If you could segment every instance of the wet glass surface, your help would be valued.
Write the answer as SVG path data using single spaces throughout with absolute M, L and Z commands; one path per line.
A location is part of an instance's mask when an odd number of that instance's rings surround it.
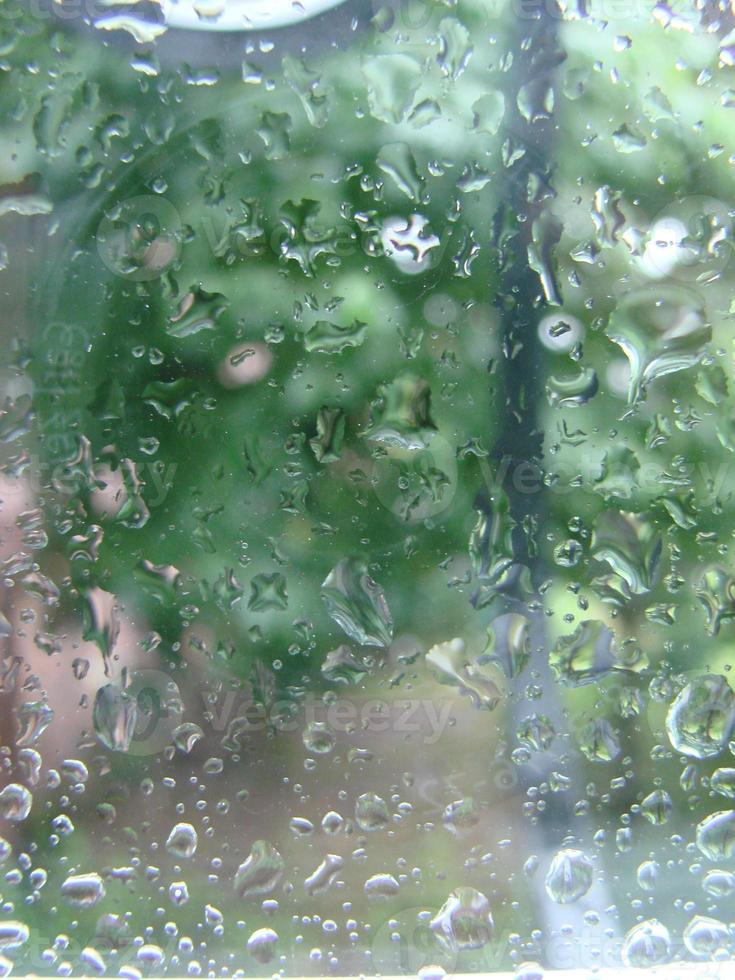
M 735 25 L 730 7 L 609 0 L 581 3 L 489 0 L 310 3 L 10 1 L 0 14 L 4 159 L 0 191 L 2 326 L 0 473 L 0 975 L 129 977 L 510 974 L 531 980 L 543 969 L 729 960 L 735 862 L 733 463 L 733 160 Z

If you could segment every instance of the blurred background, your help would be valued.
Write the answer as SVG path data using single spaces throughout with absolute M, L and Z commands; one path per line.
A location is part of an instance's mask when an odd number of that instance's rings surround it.
M 735 44 L 730 7 L 604 0 L 589 4 L 352 0 L 309 18 L 312 8 L 92 3 L 10 3 L 3 5 L 0 223 L 4 402 L 0 422 L 3 587 L 0 672 L 1 972 L 46 975 L 318 975 L 446 973 L 608 965 L 729 957 L 733 869 L 730 669 L 735 596 L 731 557 L 733 516 L 732 173 Z

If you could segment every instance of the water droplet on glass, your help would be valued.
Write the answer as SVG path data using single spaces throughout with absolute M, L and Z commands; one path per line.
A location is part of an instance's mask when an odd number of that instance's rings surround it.
M 24 821 L 30 813 L 33 801 L 32 795 L 28 789 L 16 783 L 10 783 L 0 791 L 0 816 L 4 819 L 15 823 Z
M 115 684 L 108 684 L 98 689 L 95 698 L 93 713 L 93 724 L 100 742 L 113 751 L 128 752 L 134 735 L 138 717 L 137 701 L 129 696 Z
M 338 855 L 332 854 L 327 854 L 324 859 L 311 875 L 308 876 L 304 882 L 304 887 L 308 895 L 314 895 L 319 894 L 327 890 L 333 883 L 344 864 L 343 858 Z
M 366 564 L 357 558 L 345 558 L 336 565 L 322 584 L 321 595 L 329 614 L 352 640 L 363 645 L 388 646 L 392 640 L 393 622 L 382 588 L 369 576 Z
M 729 957 L 733 948 L 733 938 L 726 924 L 720 920 L 707 916 L 695 915 L 686 926 L 682 935 L 683 942 L 689 952 L 698 959 L 705 960 L 722 960 Z
M 453 952 L 481 948 L 491 941 L 494 929 L 494 923 L 489 902 L 485 895 L 472 887 L 463 886 L 456 889 L 451 893 L 442 907 L 430 923 L 430 928 L 444 946 Z
M 633 293 L 619 302 L 611 317 L 607 330 L 608 335 L 621 349 L 630 364 L 629 403 L 634 404 L 643 398 L 649 385 L 662 376 L 688 369 L 701 361 L 711 336 L 711 329 L 706 319 L 703 303 L 698 295 L 682 287 L 668 285 L 666 291 L 651 289 Z
M 625 966 L 644 969 L 668 962 L 671 955 L 671 941 L 668 929 L 656 919 L 649 919 L 633 927 L 626 935 L 624 940 L 621 954 Z
M 247 942 L 247 950 L 260 964 L 268 964 L 274 957 L 276 953 L 276 947 L 278 940 L 278 935 L 271 927 L 263 927 L 253 932 L 250 936 Z
M 398 894 L 400 887 L 399 883 L 394 876 L 386 872 L 382 872 L 373 875 L 366 880 L 364 887 L 365 893 L 369 899 L 388 899 Z
M 326 723 L 320 722 L 310 722 L 304 730 L 302 736 L 303 743 L 308 750 L 316 754 L 328 754 L 333 750 L 335 743 L 335 737 L 333 732 Z
M 274 890 L 281 878 L 285 867 L 283 859 L 274 846 L 265 840 L 258 840 L 253 843 L 248 858 L 239 866 L 235 875 L 234 886 L 236 893 L 242 898 L 248 898 L 269 893 Z
M 726 810 L 713 813 L 698 824 L 696 830 L 696 843 L 700 851 L 711 861 L 725 861 L 731 858 L 735 853 L 735 810 Z
M 30 934 L 28 927 L 21 922 L 9 920 L 0 920 L 0 950 L 14 949 L 24 944 L 28 941 Z
M 546 877 L 545 884 L 546 890 L 550 898 L 559 904 L 572 904 L 587 894 L 593 884 L 594 870 L 592 862 L 582 851 L 571 848 L 566 848 L 559 851 L 553 858 Z
M 675 750 L 692 757 L 702 759 L 718 755 L 726 747 L 735 723 L 735 695 L 723 675 L 705 674 L 686 685 L 679 693 L 667 713 L 666 727 L 671 743 Z
M 189 823 L 182 822 L 177 824 L 172 828 L 166 841 L 166 848 L 171 854 L 180 859 L 191 859 L 194 855 L 197 849 L 198 841 L 198 836 L 194 827 Z
M 389 809 L 384 799 L 374 793 L 365 793 L 358 797 L 355 807 L 355 818 L 359 827 L 366 831 L 375 831 L 384 829 L 390 822 L 391 818 Z
M 68 904 L 81 908 L 87 908 L 96 904 L 104 898 L 105 894 L 104 884 L 99 874 L 93 873 L 71 875 L 61 884 L 61 895 Z

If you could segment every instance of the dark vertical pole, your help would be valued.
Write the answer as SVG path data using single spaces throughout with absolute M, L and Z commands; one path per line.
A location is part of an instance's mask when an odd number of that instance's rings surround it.
M 553 251 L 561 232 L 548 207 L 554 196 L 552 185 L 556 70 L 565 57 L 558 43 L 561 13 L 552 0 L 541 0 L 532 17 L 527 4 L 514 6 L 509 55 L 513 60 L 507 76 L 505 127 L 501 134 L 506 165 L 503 201 L 495 217 L 495 237 L 501 269 L 498 305 L 502 329 L 502 403 L 498 404 L 503 429 L 492 450 L 496 473 L 502 473 L 509 517 L 514 524 L 512 560 L 528 567 L 533 594 L 547 575 L 533 545 L 536 520 L 541 526 L 548 501 L 541 476 L 544 434 L 539 415 L 543 395 L 544 355 L 536 330 L 541 317 L 562 302 L 554 270 Z M 547 782 L 555 769 L 572 779 L 567 792 L 545 797 L 546 810 L 525 822 L 516 844 L 540 859 L 538 871 L 531 881 L 534 925 L 544 931 L 544 947 L 538 954 L 546 966 L 564 966 L 563 957 L 572 956 L 566 966 L 590 966 L 587 944 L 601 941 L 588 935 L 583 914 L 591 908 L 605 908 L 609 902 L 602 885 L 596 884 L 585 899 L 571 906 L 558 906 L 546 893 L 544 881 L 549 861 L 571 833 L 579 847 L 591 843 L 592 829 L 588 820 L 574 816 L 574 804 L 583 794 L 580 765 L 575 765 L 573 742 L 558 737 L 548 752 L 537 752 L 529 765 L 519 768 L 519 808 L 529 788 Z M 544 714 L 561 736 L 569 731 L 561 696 L 548 664 L 548 645 L 543 614 L 535 603 L 530 609 L 521 589 L 507 592 L 493 610 L 522 612 L 528 618 L 532 652 L 529 667 L 511 681 L 507 723 L 510 746 L 515 744 L 519 723 L 531 714 Z M 477 504 L 490 524 L 499 520 L 497 493 L 482 491 Z M 533 669 L 533 683 L 542 689 L 542 696 L 530 703 L 524 693 Z M 561 926 L 572 927 L 571 949 L 558 949 Z M 520 466 L 525 470 L 526 489 L 532 485 L 534 491 L 524 492 Z M 493 534 L 485 542 L 491 551 Z M 493 555 L 485 555 L 488 566 Z
M 502 432 L 495 446 L 495 456 L 521 462 L 541 459 L 543 436 L 537 424 L 538 401 L 542 390 L 541 350 L 535 329 L 545 304 L 560 305 L 561 299 L 554 275 L 551 251 L 559 235 L 547 206 L 554 193 L 551 187 L 554 117 L 554 72 L 564 57 L 557 43 L 558 11 L 550 7 L 549 0 L 540 0 L 537 18 L 514 17 L 509 55 L 513 58 L 507 82 L 503 159 L 507 161 L 504 200 L 495 218 L 495 230 L 501 265 L 500 308 L 504 350 L 505 401 Z M 522 517 L 529 506 L 518 498 L 511 503 L 515 518 Z

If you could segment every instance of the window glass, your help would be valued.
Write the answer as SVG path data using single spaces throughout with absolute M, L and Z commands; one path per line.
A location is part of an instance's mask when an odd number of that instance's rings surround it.
M 314 976 L 483 974 L 504 971 L 531 980 L 545 970 L 728 960 L 735 873 L 733 634 L 733 158 L 735 23 L 728 5 L 640 0 L 279 0 L 139 0 L 7 0 L 2 13 L 0 252 L 2 302 L 0 712 L 0 974 L 56 976 Z

